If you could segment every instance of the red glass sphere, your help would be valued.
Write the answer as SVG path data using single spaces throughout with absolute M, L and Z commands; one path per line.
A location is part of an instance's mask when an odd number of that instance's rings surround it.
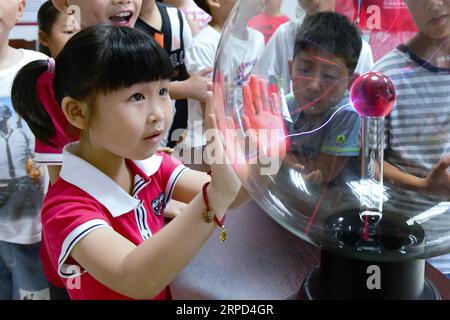
M 369 72 L 359 76 L 354 82 L 350 90 L 351 100 L 356 111 L 363 117 L 383 117 L 389 114 L 392 110 L 396 98 L 394 85 L 390 78 L 379 72 Z

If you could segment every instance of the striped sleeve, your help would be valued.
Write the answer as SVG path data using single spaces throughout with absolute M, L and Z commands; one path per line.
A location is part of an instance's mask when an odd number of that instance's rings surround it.
M 83 272 L 81 267 L 70 255 L 77 243 L 92 232 L 100 228 L 109 228 L 111 227 L 107 219 L 101 211 L 97 209 L 95 204 L 89 202 L 91 200 L 78 198 L 77 200 L 67 198 L 65 202 L 60 202 L 50 208 L 45 208 L 42 215 L 43 237 L 45 240 L 45 246 L 49 261 L 58 274 L 62 278 L 70 278 L 78 276 Z
M 180 178 L 188 169 L 181 161 L 164 153 L 159 153 L 163 157 L 160 168 L 156 176 L 160 180 L 160 184 L 163 188 L 164 192 L 164 203 L 167 204 L 172 197 L 173 192 L 177 182 Z
M 72 264 L 68 261 L 71 252 L 77 243 L 87 235 L 97 229 L 101 228 L 110 227 L 105 220 L 99 219 L 93 219 L 82 224 L 78 226 L 66 236 L 62 244 L 58 261 L 58 274 L 63 278 L 68 278 L 75 277 L 81 274 L 81 268 L 78 267 L 78 265 Z
M 62 165 L 63 155 L 62 150 L 62 146 L 58 148 L 59 147 L 52 147 L 45 144 L 40 141 L 41 140 L 36 139 L 35 144 L 35 162 L 42 165 Z

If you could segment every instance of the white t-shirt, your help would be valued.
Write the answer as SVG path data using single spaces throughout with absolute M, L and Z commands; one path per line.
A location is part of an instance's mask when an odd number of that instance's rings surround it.
M 42 178 L 40 183 L 33 183 L 28 179 L 25 164 L 27 156 L 34 152 L 34 137 L 26 123 L 18 117 L 12 106 L 11 97 L 11 89 L 14 78 L 20 69 L 31 61 L 48 58 L 45 54 L 20 48 L 19 52 L 22 56 L 21 61 L 6 69 L 0 69 L 0 113 L 5 112 L 7 120 L 0 123 L 0 194 L 0 230 L 0 241 L 22 244 L 30 244 L 39 242 L 41 238 L 40 210 L 42 205 L 44 178 Z
M 218 63 L 217 67 L 224 75 L 229 80 L 225 83 L 229 88 L 233 87 L 232 93 L 227 97 L 232 101 L 234 105 L 239 106 L 242 104 L 242 95 L 241 91 L 242 84 L 248 80 L 264 48 L 265 43 L 263 34 L 253 29 L 247 28 L 247 35 L 246 39 L 242 39 L 233 34 L 232 32 L 228 34 L 228 38 L 223 40 L 223 47 L 221 51 L 227 54 L 222 54 L 222 58 Z M 188 72 L 192 74 L 206 67 L 213 67 L 215 62 L 216 54 L 221 36 L 221 34 L 209 26 L 204 29 L 195 37 L 191 46 L 186 53 L 186 63 Z M 199 147 L 206 144 L 206 138 L 204 134 L 203 113 L 199 102 L 190 100 L 189 105 L 188 128 L 188 136 L 184 143 L 190 147 Z M 223 88 L 225 92 L 230 92 L 225 88 Z
M 285 95 L 286 93 L 292 92 L 289 72 L 288 61 L 292 59 L 296 36 L 297 31 L 305 17 L 301 17 L 288 22 L 280 26 L 269 41 L 260 59 L 256 68 L 257 74 L 265 78 L 272 76 L 276 78 L 279 82 L 281 80 Z M 355 72 L 361 74 L 370 71 L 374 64 L 372 52 L 369 44 L 363 40 L 361 52 Z
M 188 73 L 193 74 L 197 73 L 205 68 L 214 66 L 214 62 L 217 49 L 220 39 L 221 33 L 216 30 L 209 25 L 208 25 L 198 33 L 193 39 L 191 46 L 186 52 L 186 59 L 185 61 Z M 188 134 L 184 142 L 186 146 L 193 147 L 199 147 L 206 144 L 206 139 L 203 134 L 204 130 L 204 117 L 200 102 L 192 99 L 188 99 Z

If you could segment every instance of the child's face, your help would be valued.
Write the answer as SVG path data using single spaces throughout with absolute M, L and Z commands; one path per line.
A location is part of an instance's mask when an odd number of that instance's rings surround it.
M 77 25 L 76 18 L 72 15 L 67 15 L 60 13 L 58 17 L 52 27 L 50 34 L 40 33 L 40 39 L 41 43 L 49 48 L 52 57 L 56 57 L 61 51 L 66 43 L 73 35 L 79 31 L 79 26 Z
M 298 0 L 298 4 L 299 4 L 301 8 L 303 8 L 308 15 L 312 15 L 320 12 L 331 11 L 335 11 L 335 0 Z
M 25 4 L 25 0 L 0 0 L 0 37 L 8 35 L 10 31 L 14 26 L 20 16 L 22 15 Z
M 88 130 L 89 140 L 92 146 L 105 150 L 118 156 L 135 160 L 142 160 L 148 158 L 157 150 L 164 135 L 170 128 L 173 118 L 173 112 L 171 100 L 168 92 L 169 80 L 151 82 L 136 84 L 128 88 L 121 89 L 102 95 L 98 95 Z
M 293 89 L 295 97 L 300 109 L 307 115 L 316 116 L 324 113 L 337 104 L 343 97 L 352 78 L 351 74 L 342 60 L 320 50 L 312 49 L 307 49 L 298 53 L 292 62 L 289 63 L 290 72 L 293 83 Z
M 84 29 L 88 27 L 103 24 L 110 24 L 118 26 L 124 26 L 133 27 L 139 15 L 142 3 L 142 0 L 63 0 L 52 0 L 58 8 L 62 8 L 61 1 L 66 2 L 66 4 L 78 6 L 80 9 L 81 28 Z M 66 10 L 71 11 L 69 6 Z
M 267 11 L 273 11 L 280 10 L 282 2 L 282 0 L 264 0 L 263 3 L 265 6 Z
M 0 128 L 7 128 L 8 126 L 8 121 L 11 117 L 11 112 L 7 106 L 5 105 L 0 105 Z
M 407 0 L 406 2 L 415 22 L 421 33 L 422 33 L 432 38 L 439 39 L 450 36 L 450 0 Z

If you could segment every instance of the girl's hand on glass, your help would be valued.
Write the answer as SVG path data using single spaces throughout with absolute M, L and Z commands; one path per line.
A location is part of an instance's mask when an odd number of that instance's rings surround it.
M 242 121 L 245 129 L 253 131 L 256 136 L 259 152 L 264 151 L 265 155 L 269 157 L 275 155 L 279 156 L 282 161 L 286 154 L 286 130 L 281 113 L 280 104 L 280 99 L 277 92 L 272 92 L 269 96 L 267 80 L 259 79 L 254 75 L 250 77 L 250 82 L 243 85 L 243 93 L 244 113 L 242 116 Z
M 213 102 L 213 93 L 208 91 L 206 99 L 205 126 L 207 137 L 210 142 L 206 148 L 205 153 L 207 157 L 206 161 L 210 166 L 212 175 L 211 176 L 211 188 L 227 197 L 234 199 L 241 187 L 241 183 L 225 153 L 224 147 L 221 136 L 216 124 L 216 109 L 223 109 L 222 95 L 216 92 Z M 216 87 L 215 85 L 215 90 L 221 90 Z

